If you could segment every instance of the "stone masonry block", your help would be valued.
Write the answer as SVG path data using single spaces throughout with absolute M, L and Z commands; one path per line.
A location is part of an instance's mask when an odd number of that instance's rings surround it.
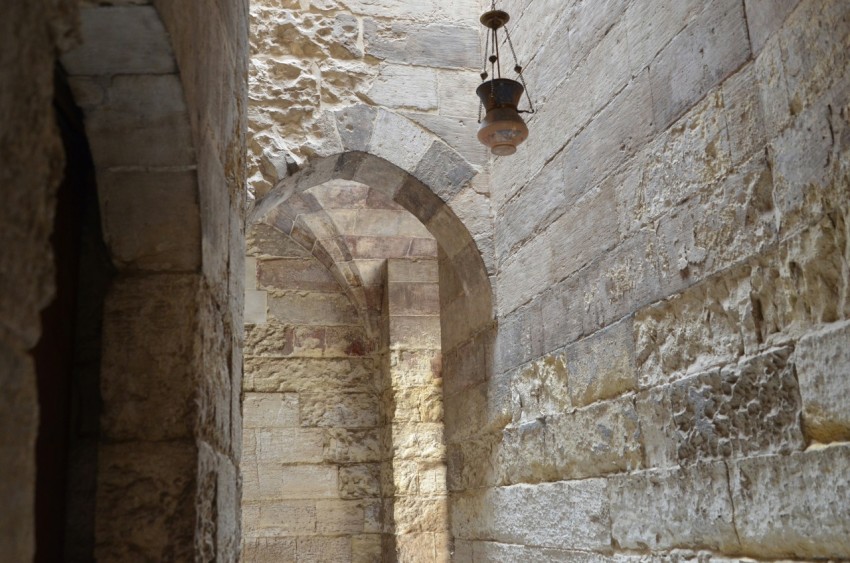
M 370 143 L 373 126 L 377 110 L 367 105 L 355 105 L 339 111 L 335 113 L 337 128 L 345 151 L 356 151 L 365 152 Z
M 297 563 L 313 563 L 320 561 L 327 563 L 349 563 L 351 560 L 351 538 L 348 536 L 335 537 L 331 536 L 318 536 L 316 537 L 301 537 L 297 538 Z
M 641 430 L 632 397 L 597 403 L 568 414 L 554 415 L 545 419 L 545 449 L 547 462 L 559 479 L 577 479 L 600 476 L 611 473 L 633 471 L 643 466 L 643 454 Z
M 276 259 L 272 260 L 259 260 L 258 265 L 258 282 L 260 290 L 299 290 L 321 292 L 325 291 L 332 292 L 340 291 L 339 283 L 327 269 L 316 260 L 288 259 Z
M 114 440 L 165 440 L 192 436 L 197 412 L 197 368 L 192 361 L 196 344 L 192 329 L 199 315 L 195 300 L 200 287 L 196 275 L 154 275 L 141 277 L 127 277 L 115 280 L 105 302 L 100 390 L 104 405 L 101 422 L 101 436 Z M 149 420 L 156 420 L 157 424 L 149 424 Z
M 412 173 L 429 150 L 433 142 L 433 135 L 413 122 L 395 113 L 379 109 L 368 151 L 373 155 L 384 159 L 406 171 Z
M 746 0 L 745 4 L 748 28 L 754 54 L 758 54 L 771 35 L 781 28 L 787 17 L 799 3 L 799 0 Z
M 249 357 L 245 361 L 245 372 L 252 375 L 255 391 L 268 393 L 297 392 L 328 393 L 345 391 L 350 392 L 367 392 L 375 389 L 376 368 L 371 359 L 354 357 L 349 358 L 262 358 Z
M 733 519 L 733 510 L 725 462 L 716 462 L 674 469 L 652 470 L 611 478 L 608 489 L 611 509 L 612 535 L 617 545 L 626 549 L 640 549 L 663 550 L 675 547 L 691 547 L 711 549 L 717 551 L 737 551 L 739 545 Z
M 319 393 L 302 393 L 299 398 L 301 405 L 300 413 L 302 427 L 367 428 L 377 426 L 378 422 L 377 404 L 378 400 L 375 395 L 364 393 L 335 393 L 321 392 Z
M 364 41 L 366 45 L 366 53 L 383 60 L 405 64 L 442 68 L 477 68 L 480 62 L 475 54 L 478 52 L 478 35 L 473 27 L 464 27 L 440 24 L 410 24 L 401 22 L 391 25 L 372 19 L 365 19 L 364 24 Z
M 659 52 L 686 27 L 689 22 L 705 8 L 705 3 L 699 0 L 647 0 L 630 4 L 626 9 L 624 17 L 627 30 L 630 65 L 632 74 L 637 74 L 653 61 Z
M 258 465 L 258 486 L 255 495 L 248 495 L 249 491 L 245 491 L 246 500 L 303 499 L 337 498 L 338 494 L 338 467 L 327 465 L 282 465 L 278 463 L 264 463 Z
M 570 411 L 572 407 L 569 390 L 570 375 L 567 366 L 567 359 L 565 355 L 560 353 L 553 353 L 516 369 L 511 378 L 511 390 L 513 409 L 513 423 L 533 421 L 548 415 L 553 415 Z
M 252 561 L 256 563 L 296 563 L 296 538 L 245 538 L 243 545 L 242 557 L 247 561 Z
M 460 191 L 472 178 L 477 171 L 459 154 L 444 142 L 435 141 L 424 155 L 412 174 L 427 186 L 439 197 L 444 201 L 448 201 Z
M 195 164 L 195 154 L 187 110 L 179 76 L 175 74 L 147 75 L 114 76 L 102 94 L 108 101 L 108 105 L 91 107 L 86 113 L 86 130 L 91 146 L 91 150 L 98 167 L 139 166 L 190 166 Z M 82 79 L 76 79 L 78 90 Z
M 274 292 L 268 299 L 269 314 L 278 320 L 285 323 L 326 326 L 347 325 L 358 325 L 358 316 L 354 305 L 344 293 L 322 293 L 303 291 Z
M 282 537 L 315 534 L 317 517 L 316 500 L 283 500 L 248 501 L 244 504 L 243 515 L 243 525 L 245 538 L 260 537 Z
M 458 539 L 489 539 L 508 543 L 603 552 L 610 550 L 611 538 L 607 492 L 607 482 L 603 479 L 588 479 L 579 481 L 570 481 L 532 485 L 518 485 L 483 490 L 456 496 L 451 506 L 453 531 Z
M 412 283 L 390 282 L 388 286 L 389 312 L 390 316 L 411 316 L 424 315 L 428 316 L 439 315 L 439 288 L 437 283 Z
M 635 363 L 633 332 L 633 318 L 629 317 L 565 348 L 569 385 L 572 404 L 578 406 L 586 405 L 601 399 L 609 399 L 637 388 L 637 375 Z
M 244 394 L 243 405 L 243 424 L 246 429 L 279 428 L 295 427 L 299 426 L 298 409 L 298 396 L 293 393 L 288 394 L 276 393 L 253 393 L 249 392 Z
M 97 176 L 105 237 L 114 262 L 119 269 L 194 271 L 201 263 L 201 236 L 197 179 L 194 172 L 117 171 L 101 171 Z
M 429 111 L 438 109 L 438 84 L 436 72 L 433 68 L 401 65 L 385 64 L 381 66 L 377 77 L 368 92 L 368 97 L 375 105 L 390 108 L 398 108 L 413 109 L 421 111 Z
M 378 497 L 380 494 L 380 482 L 379 477 L 380 467 L 376 464 L 364 464 L 360 465 L 341 466 L 339 475 L 340 497 L 344 499 L 356 499 L 372 497 Z
M 383 456 L 380 434 L 378 430 L 355 430 L 339 428 L 327 429 L 325 448 L 325 460 L 334 463 L 361 463 L 382 461 Z
M 196 491 L 197 452 L 193 442 L 174 441 L 170 442 L 130 442 L 101 446 L 98 457 L 98 482 L 95 533 L 98 540 L 94 555 L 97 559 L 119 561 L 139 556 L 152 560 L 175 559 L 192 559 L 196 517 L 192 500 Z
M 63 56 L 63 65 L 71 75 L 160 74 L 173 73 L 177 70 L 168 35 L 154 6 L 121 6 L 117 7 L 89 7 L 81 10 L 82 36 L 84 40 L 81 45 Z
M 362 505 L 356 501 L 333 499 L 321 500 L 316 502 L 317 522 L 317 531 L 321 534 L 328 534 L 361 533 L 364 529 L 364 510 Z
M 794 357 L 803 405 L 803 423 L 807 438 L 824 443 L 836 441 L 850 441 L 850 358 L 850 324 L 846 321 L 825 326 L 820 330 L 809 334 L 798 343 Z
M 591 189 L 567 209 L 565 213 L 543 234 L 538 236 L 547 238 L 551 248 L 551 273 L 548 279 L 561 280 L 572 274 L 594 259 L 610 251 L 619 241 L 616 190 L 613 184 L 604 184 L 600 187 Z
M 789 362 L 790 348 L 777 348 L 751 358 L 742 359 L 738 364 L 711 371 L 673 384 L 670 390 L 672 418 L 678 443 L 679 463 L 690 463 L 703 459 L 737 457 L 756 454 L 777 453 L 786 454 L 804 448 L 804 443 L 800 423 L 800 395 L 793 364 Z
M 289 428 L 277 428 L 273 429 L 261 428 L 256 430 L 256 458 L 258 463 L 319 463 L 323 462 L 324 446 L 324 433 L 321 429 Z
M 665 129 L 686 110 L 745 61 L 750 54 L 750 47 L 743 2 L 728 0 L 712 0 L 698 16 L 691 20 L 687 27 L 666 46 L 650 66 L 650 74 L 652 82 L 652 94 L 656 124 L 661 129 Z
M 822 449 L 815 449 L 787 456 L 768 456 L 751 458 L 731 464 L 730 474 L 736 524 L 743 552 L 761 557 L 820 559 L 844 559 L 850 551 L 850 504 L 846 500 L 850 494 L 850 447 L 841 445 Z
M 440 317 L 436 315 L 429 316 L 394 316 L 390 318 L 390 349 L 395 350 L 436 350 L 440 348 Z

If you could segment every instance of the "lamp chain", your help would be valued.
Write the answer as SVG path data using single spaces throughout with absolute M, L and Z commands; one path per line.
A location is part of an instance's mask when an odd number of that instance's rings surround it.
M 520 111 L 520 113 L 527 113 L 534 114 L 535 112 L 534 106 L 526 83 L 523 74 L 523 69 L 518 60 L 507 26 L 505 26 L 505 34 L 513 57 L 515 62 L 515 71 L 516 71 L 525 91 L 526 97 L 528 101 L 530 110 L 524 111 Z

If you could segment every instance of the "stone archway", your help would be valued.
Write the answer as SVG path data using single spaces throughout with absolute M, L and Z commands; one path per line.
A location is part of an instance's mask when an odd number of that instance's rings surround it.
M 197 120 L 208 108 L 195 108 L 185 90 L 187 68 L 178 68 L 179 54 L 166 25 L 184 42 L 191 32 L 167 7 L 163 13 L 151 1 L 128 4 L 86 6 L 81 9 L 81 43 L 59 59 L 77 104 L 82 110 L 95 168 L 104 240 L 117 272 L 104 303 L 100 391 L 102 402 L 98 447 L 94 555 L 99 560 L 236 560 L 238 553 L 238 443 L 232 441 L 240 425 L 238 404 L 242 373 L 231 318 L 239 315 L 240 299 L 229 300 L 229 248 L 241 244 L 241 217 L 230 202 L 224 166 L 208 145 L 210 131 L 198 131 Z
M 487 462 L 484 458 L 470 456 L 463 447 L 464 437 L 471 428 L 483 432 L 490 426 L 488 401 L 496 400 L 489 391 L 490 379 L 488 374 L 494 330 L 493 297 L 485 263 L 477 243 L 458 214 L 469 214 L 461 207 L 453 208 L 454 197 L 474 178 L 475 170 L 444 142 L 406 119 L 388 111 L 357 106 L 337 113 L 336 122 L 343 151 L 339 153 L 312 159 L 305 168 L 280 182 L 257 202 L 249 217 L 249 224 L 262 224 L 277 230 L 281 235 L 310 241 L 313 254 L 318 260 L 329 254 L 321 245 L 329 233 L 305 237 L 302 232 L 306 223 L 298 217 L 310 207 L 303 202 L 310 190 L 329 182 L 342 180 L 368 186 L 413 214 L 431 233 L 439 246 L 439 298 L 443 369 L 442 390 L 445 408 L 444 433 L 448 463 L 448 487 L 452 494 L 472 485 L 466 473 L 481 471 L 464 467 Z

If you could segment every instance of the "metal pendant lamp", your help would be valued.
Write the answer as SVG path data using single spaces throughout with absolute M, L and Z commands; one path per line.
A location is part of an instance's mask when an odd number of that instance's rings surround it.
M 484 68 L 480 76 L 484 82 L 475 90 L 480 99 L 478 140 L 498 156 L 506 156 L 514 154 L 518 146 L 528 138 L 529 131 L 520 113 L 534 113 L 534 108 L 525 83 L 522 66 L 518 62 L 513 44 L 506 25 L 511 18 L 507 13 L 496 9 L 494 0 L 489 11 L 481 16 L 480 21 L 488 29 L 486 39 Z M 514 60 L 514 71 L 519 79 L 502 78 L 499 30 L 504 31 L 504 35 Z M 528 101 L 529 109 L 520 111 L 519 107 L 524 92 Z M 493 77 L 488 81 L 488 63 Z M 485 115 L 482 120 L 482 109 Z

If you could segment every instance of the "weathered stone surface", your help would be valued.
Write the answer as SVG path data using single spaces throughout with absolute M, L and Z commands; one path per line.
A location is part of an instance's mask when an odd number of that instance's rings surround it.
M 743 63 L 750 54 L 750 48 L 743 3 L 735 3 L 722 0 L 715 0 L 697 16 L 664 48 L 650 67 L 655 118 L 660 129 L 664 129 L 711 88 L 722 80 Z
M 743 552 L 767 557 L 822 558 L 844 558 L 850 550 L 848 543 L 850 536 L 850 505 L 845 502 L 850 486 L 850 452 L 845 445 L 821 449 L 815 449 L 789 456 L 774 456 L 756 457 L 730 464 L 731 493 L 734 504 L 736 526 Z
M 192 504 L 185 500 L 191 498 L 196 484 L 194 478 L 198 455 L 189 442 L 132 442 L 102 446 L 99 450 L 97 504 L 101 508 L 96 512 L 95 533 L 99 540 L 94 555 L 100 559 L 125 560 L 138 554 L 151 559 L 192 558 L 195 517 Z M 139 514 L 144 514 L 145 526 L 131 526 Z
M 370 563 L 374 561 L 380 560 L 381 554 L 381 536 L 377 534 L 360 534 L 352 538 L 352 563 Z
M 379 430 L 351 430 L 339 428 L 334 428 L 327 431 L 327 438 L 325 446 L 325 460 L 337 463 L 350 463 L 377 462 L 382 460 L 381 440 Z
M 652 0 L 628 5 L 624 15 L 628 38 L 629 59 L 632 74 L 636 74 L 652 62 L 669 41 L 681 33 L 687 24 L 706 7 L 704 3 L 693 0 L 680 1 L 676 0 Z
M 201 232 L 197 193 L 198 189 L 196 174 L 188 171 L 147 171 L 119 169 L 98 174 L 101 205 L 103 210 L 104 239 L 111 251 L 113 260 L 119 267 L 165 271 L 180 271 L 193 270 L 199 266 L 201 259 Z M 151 209 L 157 209 L 156 217 L 147 216 Z
M 82 35 L 90 40 L 64 55 L 63 62 L 73 75 L 156 74 L 174 73 L 176 69 L 172 49 L 161 19 L 152 6 L 116 6 L 108 9 L 86 8 L 81 11 Z
M 537 357 L 543 353 L 543 325 L 540 321 L 542 314 L 542 299 L 537 299 L 527 305 L 519 308 L 510 314 L 500 319 L 493 350 L 494 361 L 493 370 L 497 373 L 502 373 Z
M 139 278 L 126 278 L 114 284 L 105 304 L 103 354 L 100 385 L 104 403 L 101 426 L 102 435 L 121 441 L 138 439 L 165 440 L 192 436 L 196 408 L 192 356 L 195 344 L 192 328 L 198 306 L 193 302 L 199 289 L 197 277 L 190 275 L 156 275 Z M 155 425 L 147 424 L 152 416 L 159 422 Z
M 300 416 L 302 426 L 309 426 L 343 428 L 371 428 L 378 424 L 377 404 L 378 400 L 376 395 L 364 393 L 300 393 Z
M 321 534 L 357 533 L 363 531 L 364 525 L 364 513 L 363 506 L 356 501 L 340 500 L 320 500 L 316 502 L 317 520 L 317 531 Z
M 785 343 L 789 337 L 802 334 L 817 324 L 847 317 L 845 280 L 848 275 L 847 267 L 836 260 L 846 246 L 843 219 L 834 214 L 761 256 L 728 271 L 723 275 L 694 286 L 667 300 L 637 313 L 635 319 L 636 358 L 641 386 L 649 386 L 678 379 L 687 374 L 702 371 L 707 367 L 728 363 L 745 354 L 753 354 L 769 345 Z
M 610 499 L 612 535 L 617 545 L 627 549 L 644 549 L 661 550 L 676 547 L 703 547 L 717 551 L 737 551 L 739 544 L 736 531 L 726 465 L 721 462 L 664 470 L 651 470 L 612 478 L 607 489 Z
M 317 561 L 321 561 L 329 563 L 348 563 L 351 559 L 351 539 L 347 536 L 338 537 L 326 536 L 318 537 L 301 537 L 297 538 L 297 563 L 308 563 Z
M 375 464 L 368 465 L 357 465 L 341 467 L 339 477 L 340 497 L 344 499 L 355 499 L 379 496 L 380 492 L 379 470 L 379 466 Z
M 401 24 L 389 25 L 378 20 L 366 19 L 364 23 L 364 38 L 367 54 L 384 60 L 428 67 L 459 68 L 476 68 L 480 62 L 476 56 L 478 37 L 475 28 L 443 25 L 409 25 Z
M 569 376 L 566 357 L 561 354 L 552 354 L 518 369 L 511 379 L 511 389 L 514 423 L 525 422 L 560 413 L 570 410 L 572 406 L 569 390 Z
M 745 4 L 748 29 L 753 51 L 756 55 L 761 50 L 768 38 L 780 28 L 790 13 L 798 4 L 800 0 L 781 0 L 777 1 L 765 0 L 746 0 Z
M 844 322 L 829 325 L 804 337 L 797 346 L 794 357 L 803 405 L 803 424 L 807 438 L 824 443 L 850 440 L 850 414 L 847 407 L 850 401 L 850 324 Z
M 246 371 L 251 373 L 254 384 L 253 391 L 270 393 L 281 392 L 299 392 L 370 391 L 374 389 L 377 370 L 371 359 L 361 358 L 331 358 L 327 359 L 311 358 L 258 358 L 250 357 L 245 359 Z
M 259 260 L 257 270 L 258 274 L 257 281 L 259 289 L 266 290 L 282 290 L 287 289 L 336 292 L 340 289 L 339 285 L 330 273 L 322 264 L 315 260 L 274 259 L 276 260 Z
M 296 542 L 295 538 L 255 538 L 251 539 L 246 539 L 243 545 L 243 551 L 242 555 L 245 560 L 260 563 L 296 563 Z
M 601 399 L 609 399 L 637 388 L 633 333 L 633 319 L 629 317 L 589 337 L 565 348 L 567 362 L 570 396 L 572 404 L 576 406 L 587 405 Z
M 419 316 L 406 316 L 399 315 L 390 317 L 390 339 L 389 346 L 392 351 L 403 350 L 436 350 L 440 348 L 440 319 L 439 315 Z
M 317 516 L 316 501 L 310 500 L 281 500 L 249 501 L 245 503 L 244 508 L 246 524 L 245 531 L 246 538 L 263 537 L 274 537 L 278 538 L 303 534 L 314 534 L 316 530 Z M 294 545 L 292 545 L 292 553 L 294 556 Z
M 793 364 L 789 362 L 790 348 L 771 349 L 758 356 L 743 359 L 736 365 L 731 365 L 675 383 L 670 387 L 670 406 L 673 414 L 672 419 L 678 444 L 678 460 L 683 464 L 709 458 L 722 458 L 771 453 L 787 454 L 803 448 L 804 444 L 800 423 L 800 395 Z
M 750 160 L 743 163 L 724 179 L 707 190 L 703 190 L 681 205 L 671 214 L 659 220 L 659 247 L 660 261 L 669 283 L 674 287 L 680 284 L 698 281 L 763 251 L 777 241 L 776 210 L 772 198 L 774 187 L 771 165 L 762 154 L 757 154 Z
M 245 500 L 300 499 L 337 498 L 338 492 L 338 471 L 336 467 L 324 465 L 285 465 L 264 463 L 258 466 L 258 486 L 256 490 L 246 487 L 243 493 Z
M 434 70 L 427 67 L 420 67 L 400 65 L 382 65 L 378 75 L 368 92 L 369 98 L 374 104 L 392 108 L 405 108 L 425 111 L 437 109 L 438 98 L 437 87 L 437 76 Z
M 70 81 L 75 91 L 85 90 L 90 103 L 85 103 L 87 133 L 91 140 L 93 154 L 100 166 L 109 168 L 136 165 L 170 167 L 190 166 L 195 163 L 195 155 L 188 116 L 179 76 L 175 74 L 151 74 L 135 75 L 115 76 L 106 86 L 91 77 L 79 77 Z M 164 138 L 173 139 L 168 143 L 157 142 Z
M 577 479 L 600 476 L 611 473 L 637 470 L 643 466 L 642 437 L 632 398 L 628 397 L 619 400 L 602 402 L 577 410 L 573 413 L 547 417 L 545 421 L 544 438 L 547 464 L 559 479 Z
M 299 426 L 299 409 L 298 396 L 294 394 L 266 393 L 253 393 L 249 392 L 244 394 L 243 405 L 243 426 L 247 429 L 258 429 L 295 427 Z
M 287 428 L 270 430 L 260 429 L 256 431 L 257 450 L 256 457 L 258 463 L 319 463 L 323 461 L 324 445 L 324 433 L 319 429 Z
M 461 539 L 490 539 L 503 542 L 569 549 L 606 551 L 610 549 L 611 537 L 608 511 L 607 482 L 601 478 L 535 485 L 519 485 L 497 488 L 455 496 L 451 508 L 451 515 L 455 536 Z M 532 528 L 527 525 L 531 520 L 538 523 Z

